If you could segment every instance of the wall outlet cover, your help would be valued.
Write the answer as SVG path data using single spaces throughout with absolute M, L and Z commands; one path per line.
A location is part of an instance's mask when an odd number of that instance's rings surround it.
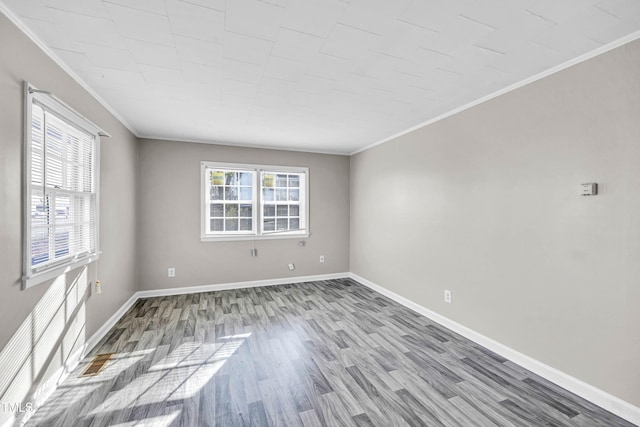
M 449 304 L 452 303 L 452 294 L 450 290 L 444 290 L 444 301 Z

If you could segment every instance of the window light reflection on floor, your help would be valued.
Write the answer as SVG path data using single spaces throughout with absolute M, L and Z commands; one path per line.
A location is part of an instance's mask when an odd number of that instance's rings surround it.
M 51 398 L 56 400 L 57 405 L 54 407 L 48 406 L 45 401 L 43 406 L 36 411 L 33 417 L 34 421 L 41 422 L 56 415 L 61 410 L 91 399 L 93 394 L 106 384 L 112 383 L 120 374 L 128 369 L 134 369 L 135 365 L 148 355 L 154 349 L 146 349 L 124 354 L 117 355 L 110 361 L 102 372 L 98 376 L 84 377 L 72 374 L 66 380 L 55 392 Z M 90 363 L 93 357 L 87 357 L 78 367 L 76 373 L 83 372 Z
M 155 363 L 143 374 L 134 379 L 120 390 L 109 393 L 109 397 L 95 408 L 90 414 L 98 417 L 102 414 L 126 410 L 132 410 L 138 407 L 149 407 L 147 412 L 156 413 L 170 401 L 178 401 L 196 396 L 200 391 L 214 376 L 251 334 L 232 335 L 219 338 L 216 343 L 198 343 L 192 342 L 184 343 Z M 156 352 L 163 351 L 159 347 Z

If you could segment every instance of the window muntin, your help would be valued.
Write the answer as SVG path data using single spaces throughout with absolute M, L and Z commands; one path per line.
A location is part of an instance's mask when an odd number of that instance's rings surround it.
M 25 87 L 26 98 L 25 137 L 25 243 L 23 288 L 35 285 L 64 272 L 97 259 L 98 251 L 98 181 L 99 129 L 48 93 L 36 90 L 27 83 Z
M 308 236 L 307 214 L 308 210 L 308 187 L 307 183 L 308 169 L 300 168 L 247 165 L 202 162 L 203 195 L 201 240 L 236 240 L 262 238 L 276 238 Z

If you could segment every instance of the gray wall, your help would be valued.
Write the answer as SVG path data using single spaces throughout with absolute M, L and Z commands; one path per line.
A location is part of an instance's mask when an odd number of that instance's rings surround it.
M 351 157 L 351 271 L 413 301 L 508 346 L 638 406 L 640 398 L 640 146 L 640 42 L 636 41 L 451 117 Z M 578 196 L 578 183 L 599 182 L 600 194 L 594 197 Z M 443 303 L 443 289 L 453 290 L 453 304 Z
M 151 140 L 140 140 L 140 200 L 139 232 L 140 288 L 144 290 L 187 286 L 216 284 L 345 272 L 349 271 L 349 157 L 342 156 L 179 142 Z M 252 241 L 200 242 L 200 161 L 208 161 L 309 167 L 310 191 L 310 235 L 304 247 L 298 246 L 299 239 L 257 240 L 258 257 L 251 258 Z M 176 267 L 176 278 L 167 278 L 167 267 Z M 296 264 L 296 270 L 290 272 L 287 266 L 290 261 Z M 325 255 L 325 263 L 319 263 L 319 255 Z
M 6 355 L 12 352 L 10 369 L 22 369 L 12 381 L 9 371 L 0 366 L 0 400 L 4 402 L 19 402 L 26 390 L 40 385 L 51 372 L 55 371 L 66 357 L 96 331 L 136 290 L 137 272 L 136 226 L 137 144 L 135 137 L 93 98 L 76 83 L 4 16 L 0 14 L 0 269 L 0 289 L 2 293 L 0 300 L 0 365 L 7 360 Z M 95 278 L 95 268 L 74 270 L 61 278 L 21 291 L 22 257 L 22 201 L 21 196 L 23 133 L 23 79 L 42 89 L 51 91 L 78 111 L 112 134 L 113 138 L 103 139 L 101 165 L 101 248 L 103 252 L 98 268 L 104 294 L 88 297 L 88 286 Z M 9 414 L 0 413 L 0 425 Z M 17 387 L 18 379 L 24 383 Z

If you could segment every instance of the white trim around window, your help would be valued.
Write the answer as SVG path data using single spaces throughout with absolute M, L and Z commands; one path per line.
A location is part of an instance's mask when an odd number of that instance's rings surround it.
M 305 238 L 309 236 L 309 168 L 303 167 L 226 163 L 201 161 L 201 242 L 295 238 Z
M 109 136 L 105 132 L 50 93 L 40 90 L 25 81 L 24 86 L 24 159 L 23 182 L 23 290 L 97 260 L 99 256 L 99 174 L 100 136 Z

